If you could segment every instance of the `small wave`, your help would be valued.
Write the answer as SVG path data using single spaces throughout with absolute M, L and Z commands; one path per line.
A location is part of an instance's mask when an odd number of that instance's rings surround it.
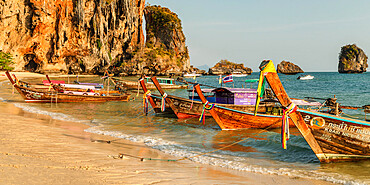
M 35 107 L 30 106 L 20 103 L 14 103 L 15 106 L 22 109 L 23 110 L 32 113 L 40 114 L 49 116 L 53 119 L 64 121 L 78 122 L 81 123 L 89 123 L 89 121 L 84 120 L 80 120 L 67 115 L 62 113 L 56 113 L 43 110 L 40 109 Z M 90 124 L 87 125 L 91 126 Z
M 160 138 L 156 138 L 147 136 L 132 135 L 126 134 L 116 131 L 106 131 L 101 127 L 91 127 L 85 130 L 87 132 L 103 135 L 107 135 L 135 142 L 145 143 L 144 144 L 150 147 L 161 151 L 172 156 L 182 158 L 186 158 L 192 161 L 199 163 L 217 166 L 236 170 L 257 173 L 272 175 L 284 175 L 292 177 L 296 177 L 320 180 L 326 181 L 339 184 L 354 185 L 358 185 L 365 184 L 341 175 L 333 173 L 328 173 L 320 172 L 312 170 L 298 170 L 287 168 L 269 168 L 263 167 L 256 165 L 252 165 L 244 163 L 238 161 L 230 160 L 225 159 L 225 156 L 218 154 L 213 153 L 205 155 L 198 155 L 200 154 L 204 154 L 211 151 L 203 149 L 185 146 L 179 144 L 174 142 L 166 141 Z

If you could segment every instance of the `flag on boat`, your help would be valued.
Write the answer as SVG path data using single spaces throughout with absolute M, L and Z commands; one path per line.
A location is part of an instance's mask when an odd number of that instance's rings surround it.
M 223 83 L 233 82 L 233 78 L 232 75 L 228 75 L 224 77 L 223 78 Z

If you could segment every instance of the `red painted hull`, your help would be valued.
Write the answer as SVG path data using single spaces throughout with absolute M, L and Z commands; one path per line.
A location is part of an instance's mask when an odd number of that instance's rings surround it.
M 213 113 L 212 115 L 216 121 L 223 130 L 250 129 L 248 128 L 263 129 L 267 129 L 280 128 L 282 124 L 282 117 L 278 116 L 263 114 L 258 114 L 255 116 L 252 111 L 248 112 L 235 110 L 217 105 L 213 109 Z M 290 119 L 289 124 L 290 127 L 294 127 L 294 124 Z

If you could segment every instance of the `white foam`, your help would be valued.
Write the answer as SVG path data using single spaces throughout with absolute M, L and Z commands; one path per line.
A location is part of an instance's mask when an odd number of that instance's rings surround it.
M 22 109 L 23 110 L 32 113 L 40 114 L 49 116 L 53 119 L 65 121 L 77 122 L 82 123 L 88 123 L 88 121 L 84 120 L 80 120 L 72 117 L 68 115 L 61 113 L 56 113 L 43 110 L 39 108 L 34 107 L 27 105 L 26 105 L 23 103 L 14 103 L 15 106 Z
M 252 165 L 244 163 L 238 162 L 243 160 L 229 160 L 225 159 L 225 156 L 218 154 L 210 154 L 199 156 L 198 155 L 203 153 L 210 152 L 208 150 L 180 145 L 180 144 L 174 142 L 166 141 L 160 138 L 156 138 L 152 137 L 135 135 L 124 134 L 120 132 L 116 131 L 107 131 L 103 130 L 103 127 L 90 127 L 84 131 L 103 135 L 107 135 L 136 142 L 144 143 L 146 145 L 155 149 L 157 149 L 163 152 L 179 158 L 183 158 L 185 157 L 192 161 L 199 163 L 211 165 L 249 172 L 265 174 L 283 175 L 285 176 L 305 178 L 311 179 L 322 180 L 330 182 L 339 184 L 354 185 L 360 185 L 364 183 L 348 177 L 341 175 L 333 173 L 327 173 L 311 170 L 297 170 L 289 168 L 273 168 L 263 167 L 256 165 Z M 240 156 L 235 158 L 241 158 Z

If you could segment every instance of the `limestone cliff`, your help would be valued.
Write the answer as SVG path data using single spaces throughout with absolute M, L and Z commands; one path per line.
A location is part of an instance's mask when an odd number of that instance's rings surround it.
M 14 58 L 15 66 L 15 70 L 27 70 L 39 72 L 55 71 L 74 72 L 78 73 L 83 72 L 94 73 L 100 71 L 104 68 L 109 66 L 116 60 L 121 60 L 127 57 L 129 51 L 142 46 L 144 43 L 144 38 L 141 26 L 143 17 L 143 12 L 145 0 L 7 0 L 0 2 L 0 50 L 11 53 Z
M 181 21 L 175 13 L 171 12 L 168 8 L 157 6 L 145 6 L 144 12 L 146 23 L 146 41 L 145 48 L 134 51 L 135 54 L 131 60 L 126 62 L 122 66 L 122 71 L 126 71 L 127 75 L 144 74 L 168 75 L 171 74 L 179 74 L 190 69 L 190 65 L 188 49 L 185 45 L 185 37 L 182 30 Z
M 304 73 L 304 72 L 299 66 L 292 63 L 288 61 L 282 61 L 281 63 L 277 65 L 277 71 L 278 73 L 289 74 L 293 74 Z
M 361 73 L 366 72 L 368 66 L 367 61 L 368 58 L 362 49 L 353 44 L 354 45 L 347 45 L 342 47 L 341 50 L 339 57 L 338 72 L 341 73 Z
M 209 74 L 212 75 L 222 75 L 234 73 L 247 74 L 251 74 L 252 72 L 251 68 L 245 67 L 244 68 L 244 64 L 238 64 L 231 62 L 227 60 L 221 60 L 221 61 L 217 63 L 214 67 L 210 68 L 209 69 Z

